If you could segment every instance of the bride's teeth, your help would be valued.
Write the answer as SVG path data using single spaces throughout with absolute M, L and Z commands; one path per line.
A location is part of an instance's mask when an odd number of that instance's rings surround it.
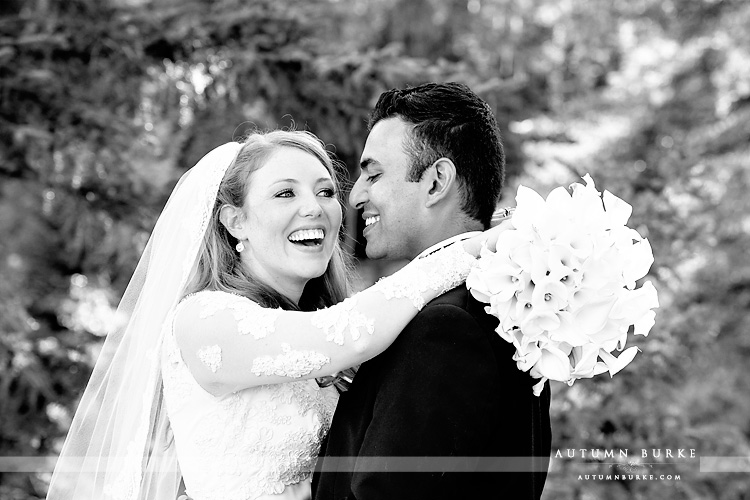
M 307 229 L 305 230 L 300 230 L 295 232 L 289 236 L 289 240 L 294 241 L 298 241 L 320 239 L 324 239 L 324 231 L 321 229 Z
M 365 227 L 367 227 L 375 223 L 380 221 L 380 216 L 372 216 L 374 217 L 369 217 L 365 219 Z

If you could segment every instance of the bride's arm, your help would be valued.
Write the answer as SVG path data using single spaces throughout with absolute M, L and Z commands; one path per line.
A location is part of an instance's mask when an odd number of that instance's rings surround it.
M 187 366 L 198 383 L 211 394 L 220 395 L 254 386 L 324 376 L 368 360 L 385 350 L 424 304 L 463 282 L 474 264 L 480 243 L 469 240 L 451 246 L 424 258 L 415 260 L 396 273 L 337 305 L 314 312 L 303 312 L 264 308 L 246 298 L 222 292 L 201 292 L 184 300 L 177 309 L 174 323 L 176 340 Z

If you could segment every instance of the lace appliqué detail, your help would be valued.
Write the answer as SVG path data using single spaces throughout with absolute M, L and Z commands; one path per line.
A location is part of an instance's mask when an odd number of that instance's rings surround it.
M 325 435 L 331 423 L 338 399 L 338 395 L 334 388 L 321 388 L 314 384 L 310 384 L 309 381 L 300 381 L 270 386 L 274 388 L 271 398 L 274 401 L 289 405 L 295 404 L 298 410 L 298 415 L 303 416 L 312 411 L 320 418 L 322 423 L 326 430 Z
M 291 346 L 286 343 L 281 343 L 282 354 L 273 357 L 271 356 L 262 356 L 254 359 L 252 364 L 251 371 L 258 376 L 264 375 L 269 376 L 275 375 L 296 378 L 301 377 L 321 368 L 331 360 L 328 357 L 320 353 L 313 351 L 300 351 L 292 350 Z
M 222 365 L 222 352 L 220 346 L 216 345 L 211 346 L 204 346 L 199 349 L 197 353 L 197 356 L 203 364 L 209 368 L 215 374 Z
M 426 303 L 422 293 L 429 289 L 444 293 L 463 283 L 471 270 L 477 263 L 476 259 L 464 250 L 462 244 L 458 243 L 437 251 L 429 255 L 411 262 L 401 271 L 392 276 L 381 279 L 372 287 L 382 292 L 386 299 L 403 298 L 409 299 L 417 310 L 421 310 Z
M 196 294 L 200 308 L 199 317 L 203 319 L 210 317 L 220 311 L 230 309 L 237 323 L 238 333 L 242 335 L 250 335 L 256 339 L 264 338 L 275 331 L 275 322 L 281 313 L 281 309 L 265 308 L 244 297 L 223 292 L 206 291 Z
M 322 440 L 328 431 L 338 396 L 333 388 L 320 389 L 312 380 L 255 387 L 241 391 L 217 402 L 217 409 L 206 414 L 199 427 L 191 430 L 189 436 L 199 447 L 193 451 L 200 460 L 194 469 L 202 476 L 193 481 L 187 480 L 188 492 L 192 497 L 208 500 L 225 500 L 229 498 L 255 499 L 260 496 L 283 493 L 287 485 L 296 484 L 310 477 L 315 465 Z
M 311 323 L 325 332 L 327 341 L 342 345 L 344 344 L 344 335 L 347 331 L 354 342 L 361 337 L 362 329 L 371 335 L 374 333 L 374 319 L 370 319 L 360 312 L 354 309 L 356 305 L 356 297 L 351 297 L 346 299 L 335 307 L 323 309 L 316 311 L 311 319 Z
M 275 322 L 282 310 L 266 308 L 258 306 L 257 311 L 254 307 L 252 310 L 245 305 L 244 307 L 235 307 L 239 304 L 234 304 L 233 311 L 237 320 L 238 332 L 242 335 L 251 334 L 256 340 L 266 337 L 275 331 Z

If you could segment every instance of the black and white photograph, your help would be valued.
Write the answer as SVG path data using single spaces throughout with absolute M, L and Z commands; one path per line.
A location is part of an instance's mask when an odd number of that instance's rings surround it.
M 750 478 L 750 72 L 750 1 L 724 0 L 4 0 L 0 4 L 0 500 L 750 500 Z

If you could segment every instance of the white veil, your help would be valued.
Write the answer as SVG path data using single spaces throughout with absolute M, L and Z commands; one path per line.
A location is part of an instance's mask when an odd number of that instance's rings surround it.
M 231 142 L 212 150 L 181 178 L 161 214 L 117 310 L 117 324 L 111 327 L 74 418 L 52 478 L 47 500 L 100 500 L 104 499 L 151 500 L 175 500 L 181 476 L 163 402 L 159 355 L 165 318 L 181 298 L 191 271 L 194 267 L 223 176 L 240 151 L 242 144 Z

